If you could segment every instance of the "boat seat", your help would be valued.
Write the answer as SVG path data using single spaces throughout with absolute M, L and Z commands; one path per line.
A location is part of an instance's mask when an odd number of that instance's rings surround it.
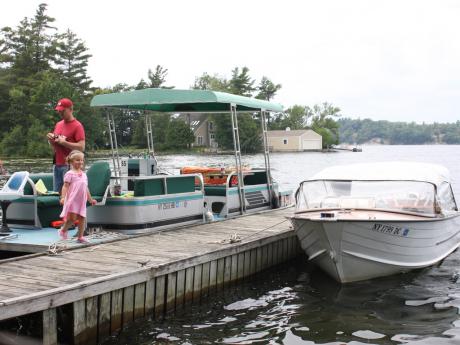
M 134 195 L 135 197 L 142 196 L 148 196 L 161 195 L 165 194 L 164 188 L 163 179 L 147 179 L 145 180 L 135 180 L 134 185 Z
M 106 162 L 96 162 L 87 170 L 88 184 L 92 197 L 99 202 L 103 199 L 104 194 L 108 187 L 110 182 L 110 165 Z M 37 214 L 42 227 L 48 227 L 54 220 L 59 220 L 62 207 L 59 202 L 59 195 L 36 195 L 37 205 Z M 34 183 L 41 179 L 48 190 L 53 190 L 53 174 L 34 174 L 29 176 Z M 29 195 L 33 195 L 33 188 L 27 183 L 24 189 L 24 194 L 29 196 L 18 199 L 16 202 L 30 202 L 34 200 Z
M 195 177 L 193 176 L 181 176 L 179 177 L 167 178 L 166 181 L 168 194 L 186 193 L 190 193 L 195 191 Z
M 29 176 L 31 180 L 35 183 L 36 183 L 41 179 L 44 183 L 44 184 L 48 191 L 53 191 L 53 174 L 47 173 L 40 173 L 38 174 L 30 174 Z M 28 183 L 27 183 L 24 188 L 24 195 L 33 195 L 33 190 L 30 184 Z
M 99 202 L 102 200 L 108 189 L 110 182 L 111 173 L 109 163 L 105 162 L 94 162 L 90 167 L 86 173 L 88 178 L 88 187 L 91 194 L 92 198 Z
M 39 195 L 41 196 L 37 196 L 37 206 L 40 208 L 52 206 L 59 206 L 59 196 L 54 196 Z
M 204 188 L 204 194 L 207 196 L 226 196 L 226 186 L 224 185 L 216 185 L 208 186 L 210 185 L 205 185 Z
M 86 173 L 88 178 L 88 185 L 92 198 L 99 202 L 102 201 L 104 195 L 110 183 L 110 177 L 111 173 L 109 164 L 106 162 L 95 162 L 88 170 Z M 38 215 L 42 227 L 50 226 L 51 222 L 60 219 L 60 214 L 62 210 L 62 207 L 59 202 L 59 196 L 38 195 L 37 197 Z M 46 182 L 44 181 L 47 188 Z

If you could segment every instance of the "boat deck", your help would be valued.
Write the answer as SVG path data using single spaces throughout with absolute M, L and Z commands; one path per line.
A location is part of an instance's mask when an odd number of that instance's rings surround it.
M 294 236 L 290 223 L 286 216 L 292 215 L 294 208 L 286 208 L 259 213 L 222 221 L 186 227 L 168 231 L 142 235 L 84 247 L 65 250 L 54 255 L 45 254 L 0 260 L 0 320 L 44 310 L 61 305 L 145 281 L 153 277 L 246 251 L 286 238 Z
M 26 253 L 41 253 L 47 251 L 53 251 L 87 246 L 77 242 L 75 236 L 77 231 L 76 228 L 69 230 L 69 240 L 61 240 L 58 235 L 57 229 L 49 227 L 48 228 L 34 229 L 25 229 L 11 228 L 11 233 L 0 233 L 0 251 L 10 251 Z M 92 244 L 98 244 L 119 238 L 127 238 L 127 236 L 122 234 L 110 232 L 102 232 L 88 236 L 88 238 Z

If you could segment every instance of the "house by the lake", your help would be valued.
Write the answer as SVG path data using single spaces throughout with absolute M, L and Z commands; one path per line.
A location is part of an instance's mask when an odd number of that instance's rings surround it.
M 215 139 L 215 126 L 213 122 L 211 117 L 208 116 L 208 114 L 193 113 L 189 114 L 182 114 L 178 117 L 187 123 L 194 134 L 195 140 L 192 146 L 196 146 L 212 148 L 217 148 L 217 142 Z
M 322 136 L 310 129 L 292 130 L 286 127 L 286 130 L 271 130 L 267 132 L 268 138 L 268 144 L 270 151 L 275 152 L 309 151 L 322 150 Z

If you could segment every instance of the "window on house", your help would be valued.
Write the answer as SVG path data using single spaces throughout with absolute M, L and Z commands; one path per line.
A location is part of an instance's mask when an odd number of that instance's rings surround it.
M 203 137 L 202 136 L 198 136 L 197 139 L 197 144 L 199 145 L 203 145 Z
M 213 134 L 211 134 L 210 137 L 211 139 L 215 139 L 215 135 Z
M 213 128 L 213 122 L 209 122 L 209 130 L 211 130 L 212 132 Z
M 283 139 L 283 144 L 286 145 L 288 144 L 288 140 L 287 139 Z

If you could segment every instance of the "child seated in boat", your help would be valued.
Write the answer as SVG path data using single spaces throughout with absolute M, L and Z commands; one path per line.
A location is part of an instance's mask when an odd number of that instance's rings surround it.
M 66 159 L 71 168 L 64 176 L 64 183 L 60 200 L 60 204 L 64 206 L 60 216 L 64 219 L 63 227 L 59 231 L 60 238 L 64 240 L 67 239 L 67 232 L 68 230 L 74 222 L 78 221 L 78 230 L 77 241 L 81 243 L 87 243 L 88 241 L 83 235 L 86 222 L 85 223 L 86 213 L 86 204 L 87 200 L 91 205 L 96 205 L 96 200 L 92 199 L 88 186 L 88 180 L 84 171 L 82 170 L 84 165 L 84 154 L 77 150 L 73 150 Z

